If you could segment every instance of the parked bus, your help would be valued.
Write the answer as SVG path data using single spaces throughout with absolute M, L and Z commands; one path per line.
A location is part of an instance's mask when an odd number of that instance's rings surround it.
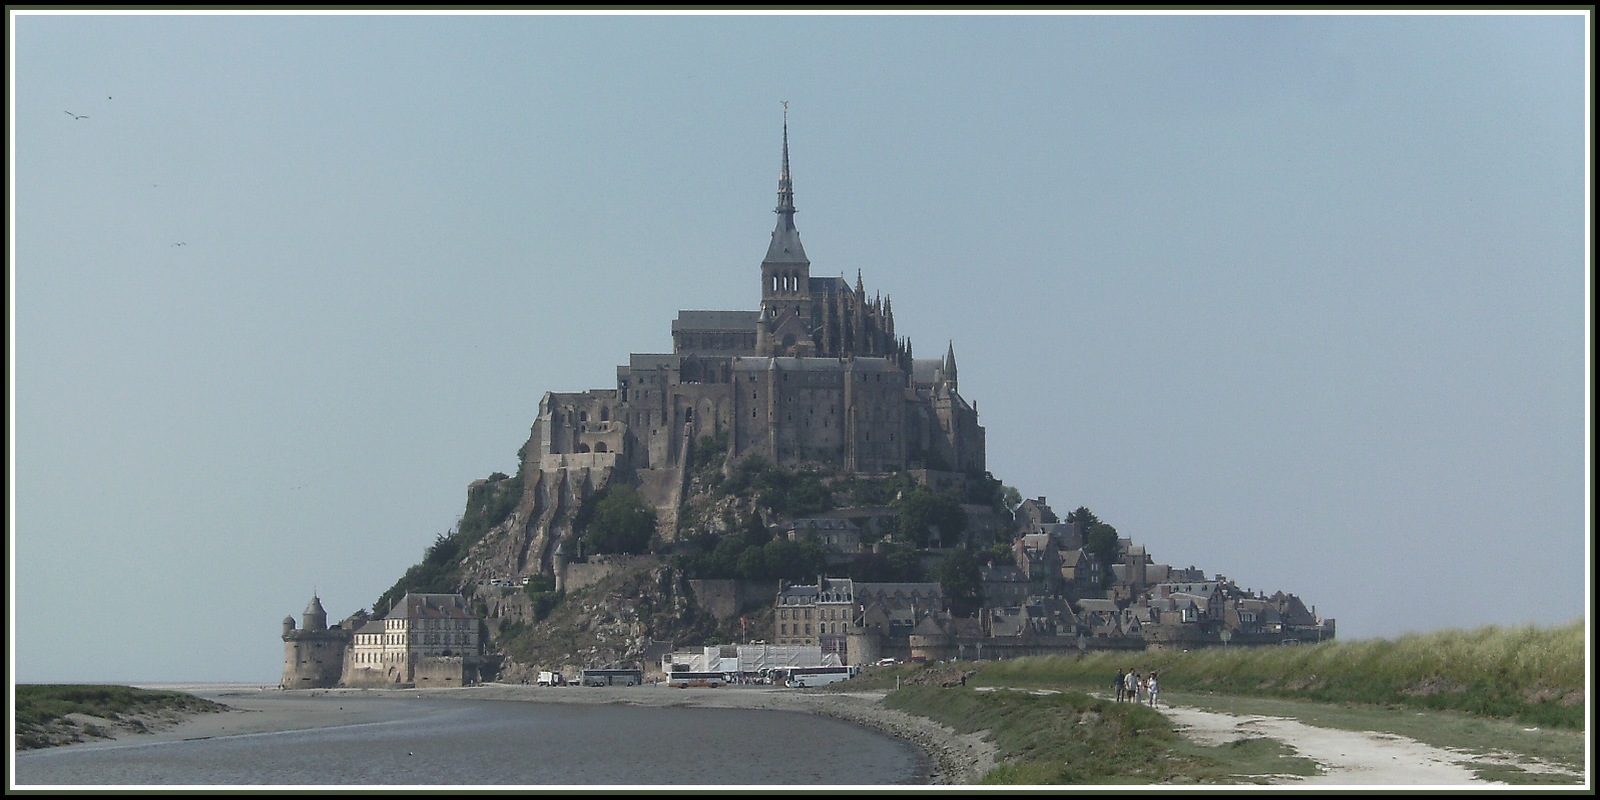
M 586 687 L 595 686 L 635 686 L 642 683 L 642 669 L 584 669 L 581 674 L 581 685 Z
M 787 686 L 794 688 L 808 688 L 822 686 L 848 679 L 858 674 L 861 669 L 859 665 L 839 666 L 792 667 L 787 670 Z
M 666 682 L 667 686 L 674 688 L 701 687 L 707 687 L 711 688 L 720 687 L 727 683 L 726 675 L 720 671 L 716 672 L 678 671 L 668 673 Z

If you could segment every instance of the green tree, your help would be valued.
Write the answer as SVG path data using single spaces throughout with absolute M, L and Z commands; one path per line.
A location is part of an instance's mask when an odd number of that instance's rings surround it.
M 650 540 L 655 531 L 656 519 L 654 511 L 631 486 L 618 486 L 610 490 L 594 506 L 594 515 L 583 535 L 585 550 L 591 553 L 619 553 L 636 554 L 648 552 Z
M 958 549 L 942 560 L 936 570 L 936 577 L 943 590 L 952 614 L 959 617 L 968 617 L 982 607 L 983 602 L 981 573 L 979 563 L 967 549 Z
M 891 574 L 896 576 L 891 580 L 901 582 L 921 582 L 924 578 L 921 557 L 914 547 L 899 543 L 888 548 L 888 558 Z
M 985 564 L 989 565 L 1014 563 L 1015 557 L 1012 544 L 1000 542 L 992 545 L 980 554 L 979 558 Z
M 928 547 L 934 532 L 937 528 L 942 546 L 952 546 L 957 543 L 967 524 L 967 516 L 965 510 L 956 498 L 922 488 L 915 488 L 903 494 L 897 505 L 899 512 L 899 532 L 905 540 L 915 543 L 919 547 Z
M 1001 491 L 1002 501 L 1007 511 L 1014 512 L 1020 506 L 1024 499 L 1019 490 L 1014 487 L 1007 485 L 1003 485 Z
M 1100 564 L 1102 569 L 1102 587 L 1111 583 L 1113 575 L 1112 566 L 1119 560 L 1120 554 L 1119 536 L 1114 526 L 1101 522 L 1095 522 L 1088 531 L 1086 549 L 1094 560 Z
M 827 557 L 821 546 L 814 542 L 795 542 L 784 539 L 775 539 L 760 549 L 766 566 L 765 578 L 795 581 L 812 580 L 827 570 Z
M 1079 530 L 1086 534 L 1093 525 L 1099 522 L 1098 517 L 1091 511 L 1087 508 L 1081 506 L 1073 511 L 1068 513 L 1066 520 L 1069 523 L 1079 523 Z

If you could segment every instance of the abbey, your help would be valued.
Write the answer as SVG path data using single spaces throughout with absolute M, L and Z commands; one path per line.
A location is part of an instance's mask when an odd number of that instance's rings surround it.
M 616 387 L 572 393 L 548 393 L 542 398 L 526 456 L 544 469 L 598 468 L 636 471 L 647 485 L 653 471 L 678 471 L 701 438 L 726 438 L 729 461 L 755 456 L 785 468 L 815 466 L 866 474 L 918 469 L 981 474 L 986 466 L 984 433 L 975 408 L 959 395 L 953 342 L 939 359 L 915 359 L 909 338 L 897 337 L 891 299 L 867 292 L 858 271 L 853 287 L 844 277 L 814 277 L 797 228 L 785 118 L 775 229 L 760 268 L 760 310 L 682 310 L 672 324 L 672 353 L 631 355 L 628 364 L 617 368 Z

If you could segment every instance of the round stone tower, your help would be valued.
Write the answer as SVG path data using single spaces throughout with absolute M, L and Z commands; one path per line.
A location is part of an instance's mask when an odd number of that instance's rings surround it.
M 302 616 L 302 628 L 306 631 L 322 631 L 327 630 L 327 614 L 320 602 L 320 598 L 314 594 Z
M 296 631 L 293 616 L 283 619 L 284 664 L 280 687 L 285 689 L 308 688 L 326 688 L 338 685 L 342 677 L 344 657 L 352 638 L 351 632 L 337 627 L 329 629 L 327 625 L 327 615 L 318 597 L 314 595 L 304 612 L 300 629 Z

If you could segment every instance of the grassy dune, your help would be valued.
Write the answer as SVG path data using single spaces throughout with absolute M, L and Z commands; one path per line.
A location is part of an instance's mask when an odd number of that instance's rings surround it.
M 1213 648 L 1191 652 L 1093 653 L 1082 656 L 1028 658 L 984 664 L 975 677 L 977 683 L 1006 686 L 1068 686 L 1107 691 L 1118 668 L 1160 672 L 1162 690 L 1303 699 L 1324 702 L 1456 711 L 1554 728 L 1582 729 L 1585 719 L 1584 674 L 1586 649 L 1582 621 L 1555 628 L 1495 627 L 1404 636 L 1396 640 L 1367 640 L 1259 648 Z
M 223 711 L 226 706 L 191 695 L 178 692 L 147 690 L 118 685 L 23 684 L 15 686 L 16 749 L 23 750 L 84 741 L 85 737 L 110 738 L 116 728 L 141 732 L 197 713 Z
M 1250 713 L 1274 713 L 1332 727 L 1391 732 L 1467 752 L 1487 752 L 1516 744 L 1528 758 L 1583 770 L 1585 645 L 1582 621 L 1555 628 L 1495 627 L 1372 640 L 1271 647 L 1088 654 L 1000 661 L 905 665 L 872 670 L 850 682 L 856 688 L 894 688 L 885 701 L 889 706 L 932 718 L 963 732 L 989 730 L 1003 764 L 984 779 L 985 784 L 1199 784 L 1248 782 L 1286 773 L 1311 774 L 1317 767 L 1271 739 L 1250 739 L 1212 748 L 1183 740 L 1162 715 L 1143 705 L 1110 703 L 1089 694 L 1109 695 L 1118 668 L 1160 672 L 1164 697 L 1236 713 L 1251 705 Z M 1552 777 L 1510 767 L 1485 765 L 1479 775 L 1516 784 L 1571 782 L 1570 775 Z M 1019 691 L 980 691 L 980 687 L 1062 690 L 1048 695 Z M 1546 733 L 1529 734 L 1526 725 L 1541 726 Z

